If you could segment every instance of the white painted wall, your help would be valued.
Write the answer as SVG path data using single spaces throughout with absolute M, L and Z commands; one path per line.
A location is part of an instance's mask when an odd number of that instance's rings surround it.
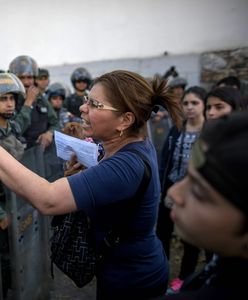
M 18 55 L 24 54 L 29 55 L 36 59 L 39 65 L 59 65 L 65 63 L 72 63 L 134 57 L 138 58 L 160 56 L 167 50 L 170 54 L 197 53 L 208 50 L 228 49 L 237 47 L 248 46 L 248 0 L 130 0 L 72 0 L 68 1 L 60 0 L 0 0 L 0 22 L 1 26 L 0 59 L 0 68 L 7 69 L 10 61 Z

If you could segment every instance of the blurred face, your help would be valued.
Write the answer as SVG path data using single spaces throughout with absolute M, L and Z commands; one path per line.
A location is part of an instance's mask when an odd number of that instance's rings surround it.
M 79 80 L 75 82 L 75 86 L 77 90 L 81 91 L 85 91 L 83 90 L 87 89 L 87 83 L 83 81 Z
M 23 74 L 19 76 L 18 76 L 21 81 L 22 82 L 24 86 L 26 91 L 27 91 L 30 86 L 34 85 L 34 76 L 27 74 Z
M 104 142 L 105 141 L 110 140 L 114 138 L 119 136 L 117 128 L 119 124 L 120 126 L 121 117 L 114 111 L 106 109 L 97 108 L 97 103 L 106 105 L 112 107 L 106 96 L 105 89 L 102 84 L 98 83 L 99 84 L 94 85 L 91 90 L 88 97 L 91 102 L 83 104 L 80 108 L 81 115 L 83 122 L 83 126 L 86 136 L 99 139 Z
M 49 80 L 48 76 L 41 76 L 39 77 L 35 79 L 37 80 L 35 80 L 38 87 L 41 91 L 45 91 L 47 87 L 49 84 Z
M 0 114 L 6 117 L 7 118 L 11 117 L 13 115 L 15 108 L 15 99 L 13 94 L 11 92 L 0 97 Z
M 195 119 L 200 117 L 203 116 L 204 110 L 204 104 L 202 100 L 194 94 L 192 93 L 186 94 L 182 101 L 183 110 L 185 115 L 187 119 Z
M 179 236 L 184 240 L 197 246 L 211 251 L 224 256 L 248 256 L 247 250 L 244 252 L 244 241 L 248 242 L 247 232 L 241 234 L 244 222 L 244 217 L 240 210 L 235 207 L 212 187 L 208 183 L 193 167 L 190 163 L 186 177 L 181 181 L 173 185 L 168 192 L 168 196 L 172 198 L 173 204 L 171 213 L 171 217 L 174 221 L 176 230 Z
M 184 91 L 184 88 L 179 86 L 180 87 L 174 87 L 172 90 L 175 97 L 178 101 L 181 101 Z
M 55 110 L 58 110 L 62 107 L 63 103 L 63 98 L 60 96 L 52 96 L 50 100 L 51 104 Z
M 210 96 L 207 100 L 206 109 L 206 118 L 209 119 L 216 119 L 228 114 L 232 112 L 232 106 L 218 98 Z

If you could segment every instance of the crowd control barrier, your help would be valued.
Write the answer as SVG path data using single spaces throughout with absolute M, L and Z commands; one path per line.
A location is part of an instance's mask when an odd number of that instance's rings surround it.
M 50 217 L 41 215 L 37 210 L 26 202 L 20 197 L 5 187 L 6 195 L 6 204 L 5 208 L 11 217 L 11 223 L 8 229 L 9 251 L 7 255 L 7 259 L 10 263 L 11 285 L 4 299 L 4 280 L 0 280 L 0 299 L 17 300 L 40 300 L 49 299 L 51 280 L 50 272 L 49 243 Z M 21 163 L 39 175 L 46 178 L 51 181 L 63 176 L 62 163 L 56 156 L 54 144 L 45 151 L 39 146 L 31 148 L 25 151 L 23 158 L 21 159 Z M 6 273 L 0 272 L 0 274 L 6 276 Z

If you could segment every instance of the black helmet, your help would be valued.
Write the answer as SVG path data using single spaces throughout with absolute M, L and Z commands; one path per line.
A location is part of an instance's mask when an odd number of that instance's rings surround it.
M 37 77 L 39 78 L 43 76 L 49 77 L 49 71 L 46 69 L 42 68 L 38 68 L 38 76 Z
M 16 95 L 22 95 L 25 99 L 25 89 L 22 83 L 18 77 L 14 74 L 10 73 L 0 73 L 0 96 L 2 96 L 8 93 L 12 93 Z
M 48 87 L 47 94 L 49 102 L 51 99 L 51 97 L 57 96 L 61 96 L 63 100 L 65 99 L 66 95 L 66 90 L 64 86 L 60 83 L 58 82 L 56 82 L 52 84 Z
M 35 60 L 29 56 L 22 55 L 24 56 L 19 56 L 17 57 L 10 63 L 9 68 L 9 72 L 13 73 L 18 76 L 20 76 L 24 74 L 30 75 L 36 77 L 38 74 L 38 66 Z
M 75 82 L 80 80 L 87 83 L 88 86 L 88 88 L 92 81 L 92 78 L 89 72 L 84 68 L 81 67 L 74 70 L 71 76 L 71 81 L 74 88 L 75 88 Z

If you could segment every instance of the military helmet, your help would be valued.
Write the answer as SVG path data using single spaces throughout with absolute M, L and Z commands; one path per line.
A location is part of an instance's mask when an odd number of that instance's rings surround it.
M 57 96 L 61 96 L 63 100 L 65 99 L 66 95 L 66 90 L 64 86 L 60 83 L 58 82 L 56 82 L 52 84 L 48 87 L 47 93 L 48 99 L 49 100 L 52 98 L 50 97 Z
M 37 77 L 40 78 L 43 76 L 49 77 L 49 71 L 46 69 L 42 68 L 38 68 L 38 73 Z
M 13 73 L 18 76 L 20 76 L 24 74 L 30 75 L 36 77 L 38 74 L 38 67 L 37 63 L 34 59 L 29 56 L 21 55 L 23 56 L 19 56 L 12 60 L 12 61 L 9 66 L 9 72 Z
M 169 85 L 171 88 L 175 88 L 180 87 L 185 88 L 188 83 L 186 79 L 182 77 L 177 77 L 173 78 L 169 83 Z
M 2 96 L 8 93 L 12 93 L 16 95 L 22 95 L 25 99 L 25 89 L 22 83 L 18 77 L 14 74 L 10 73 L 0 73 L 0 96 Z
M 88 86 L 88 88 L 92 81 L 92 78 L 89 72 L 84 68 L 80 67 L 80 68 L 75 69 L 73 72 L 71 76 L 71 80 L 72 84 L 74 87 L 75 89 L 75 82 L 80 80 L 87 83 Z

